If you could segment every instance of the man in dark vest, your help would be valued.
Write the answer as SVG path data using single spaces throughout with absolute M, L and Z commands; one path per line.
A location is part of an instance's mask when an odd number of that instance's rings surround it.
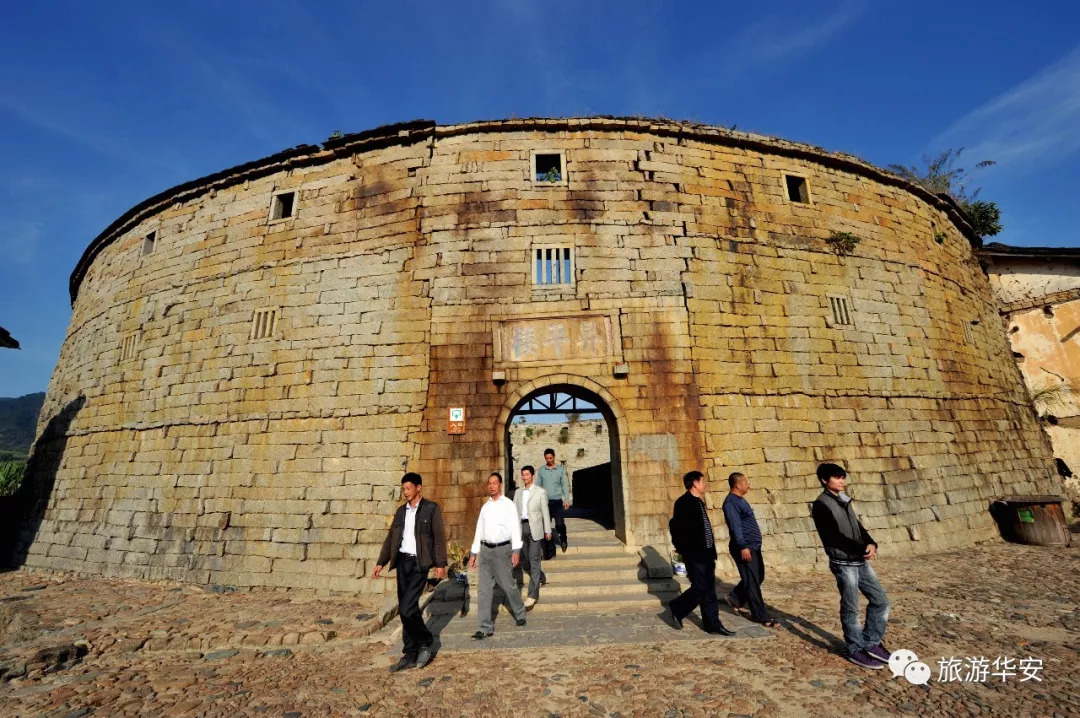
M 889 611 L 889 604 L 886 594 L 869 562 L 877 556 L 877 545 L 862 525 L 852 506 L 852 499 L 843 491 L 846 487 L 846 471 L 838 464 L 824 463 L 817 468 L 817 476 L 824 490 L 812 505 L 812 516 L 818 533 L 829 559 L 829 568 L 835 577 L 840 595 L 840 611 L 844 637 L 850 661 L 864 668 L 879 670 L 886 666 L 891 653 L 882 644 Z M 868 598 L 865 625 L 859 625 L 859 592 Z
M 728 636 L 736 634 L 724 627 L 719 618 L 715 582 L 715 566 L 717 557 L 714 534 L 703 497 L 706 491 L 707 480 L 700 471 L 691 471 L 684 476 L 683 480 L 686 491 L 674 504 L 673 516 L 669 524 L 674 546 L 684 561 L 691 587 L 669 603 L 672 618 L 677 628 L 682 629 L 683 619 L 700 605 L 703 627 L 707 633 Z
M 426 626 L 419 604 L 429 569 L 434 566 L 436 577 L 442 579 L 446 577 L 447 556 L 444 526 L 438 504 L 422 498 L 422 477 L 415 473 L 406 473 L 401 480 L 402 498 L 406 501 L 395 514 L 371 577 L 378 579 L 383 569 L 397 569 L 397 591 L 404 646 L 403 654 L 399 662 L 390 668 L 391 673 L 413 667 L 422 668 L 430 662 L 433 636 Z

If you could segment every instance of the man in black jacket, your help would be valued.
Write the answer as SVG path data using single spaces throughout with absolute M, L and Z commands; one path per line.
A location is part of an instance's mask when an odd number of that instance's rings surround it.
M 840 606 L 841 619 L 849 660 L 862 667 L 879 670 L 886 666 L 891 653 L 882 645 L 889 609 L 888 599 L 874 571 L 868 562 L 876 557 L 877 545 L 859 520 L 852 506 L 852 500 L 844 491 L 846 484 L 846 471 L 838 464 L 826 463 L 818 466 L 817 475 L 824 489 L 812 506 L 812 516 L 818 533 L 829 559 L 829 567 L 836 579 L 841 601 Z M 859 592 L 868 598 L 865 625 L 859 626 Z
M 389 671 L 396 672 L 406 668 L 426 666 L 431 660 L 432 635 L 426 626 L 418 604 L 430 569 L 434 565 L 436 578 L 446 578 L 447 559 L 444 526 L 438 504 L 422 498 L 422 477 L 415 473 L 406 473 L 401 481 L 402 493 L 405 503 L 396 511 L 371 577 L 378 579 L 383 569 L 397 569 L 397 590 L 400 618 L 402 623 L 404 648 L 402 657 Z
M 719 618 L 715 582 L 715 565 L 717 556 L 713 531 L 703 497 L 706 491 L 707 479 L 700 471 L 691 471 L 682 478 L 687 492 L 675 501 L 673 516 L 669 524 L 674 546 L 686 565 L 691 587 L 669 603 L 672 619 L 680 630 L 683 626 L 683 619 L 699 606 L 705 631 L 712 634 L 731 636 L 736 634 L 724 627 Z

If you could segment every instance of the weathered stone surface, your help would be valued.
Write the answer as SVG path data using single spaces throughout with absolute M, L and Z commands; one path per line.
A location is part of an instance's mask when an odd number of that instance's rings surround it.
M 1074 475 L 1063 482 L 1066 496 L 1072 504 L 1072 512 L 1080 510 L 1080 406 L 1080 288 L 1080 253 L 1076 248 L 1015 248 L 990 244 L 979 253 L 983 260 L 1007 330 L 1015 360 L 1034 399 L 1035 408 L 1052 443 L 1055 456 L 1065 462 Z M 987 329 L 998 331 L 996 322 Z
M 996 313 L 988 285 L 950 206 L 852 159 L 780 140 L 664 123 L 595 120 L 552 124 L 545 121 L 405 130 L 372 144 L 357 138 L 330 150 L 309 147 L 302 161 L 276 159 L 244 175 L 225 176 L 137 211 L 97 242 L 78 268 L 72 320 L 48 394 L 30 474 L 33 491 L 18 549 L 29 567 L 125 577 L 280 589 L 301 586 L 324 592 L 384 592 L 394 579 L 369 579 L 405 469 L 423 473 L 427 495 L 442 504 L 452 540 L 468 542 L 488 471 L 505 468 L 504 424 L 527 393 L 557 384 L 579 386 L 610 406 L 621 455 L 615 502 L 619 536 L 632 545 L 667 544 L 667 518 L 684 470 L 701 467 L 720 479 L 735 468 L 750 474 L 761 499 L 757 507 L 774 564 L 821 561 L 806 506 L 819 489 L 812 470 L 823 459 L 845 463 L 867 528 L 898 552 L 936 551 L 996 535 L 985 505 L 992 495 L 1059 492 L 1048 443 L 1034 417 L 1003 333 L 987 331 L 968 341 L 964 325 Z M 493 329 L 507 319 L 585 315 L 613 316 L 617 358 L 494 364 Z M 576 270 L 572 286 L 552 288 L 533 285 L 533 244 L 573 246 Z M 530 152 L 539 147 L 565 152 L 567 186 L 539 187 L 529 175 Z M 268 222 L 272 194 L 296 189 L 295 216 Z M 807 177 L 813 204 L 792 203 L 785 194 L 785 172 Z M 851 255 L 839 257 L 825 241 L 834 231 L 850 231 L 862 239 Z M 452 405 L 468 408 L 468 433 L 448 437 L 445 418 Z M 276 309 L 273 335 L 255 340 L 255 311 Z M 836 325 L 830 297 L 846 297 L 854 325 Z M 143 236 L 157 232 L 155 252 L 141 256 Z

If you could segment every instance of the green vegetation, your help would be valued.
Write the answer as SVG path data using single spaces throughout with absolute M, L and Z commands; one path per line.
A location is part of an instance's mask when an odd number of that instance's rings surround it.
M 537 173 L 537 181 L 541 182 L 554 183 L 561 182 L 562 178 L 561 173 L 558 169 L 553 167 L 545 173 Z
M 1056 383 L 1052 382 L 1037 389 L 1031 391 L 1032 401 L 1041 418 L 1045 418 L 1055 407 L 1064 408 L 1071 394 L 1071 388 L 1066 382 Z
M 829 244 L 838 255 L 848 255 L 854 250 L 861 240 L 857 235 L 849 232 L 843 232 L 835 231 L 825 241 Z
M 565 444 L 569 442 L 569 427 L 565 426 L 560 429 L 557 441 L 561 444 Z
M 1000 210 L 995 203 L 978 199 L 979 189 L 968 191 L 969 178 L 964 168 L 954 166 L 965 148 L 945 150 L 933 157 L 923 156 L 924 168 L 894 164 L 888 165 L 891 171 L 935 194 L 946 194 L 956 201 L 971 226 L 980 240 L 998 234 L 1003 229 L 1000 220 Z M 992 160 L 983 160 L 973 165 L 977 170 L 997 164 Z
M 5 496 L 15 494 L 22 482 L 25 468 L 25 463 L 20 461 L 5 461 L 0 463 L 0 496 Z

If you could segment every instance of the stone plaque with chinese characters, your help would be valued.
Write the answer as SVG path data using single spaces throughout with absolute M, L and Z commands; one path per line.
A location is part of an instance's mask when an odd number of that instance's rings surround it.
M 524 364 L 556 364 L 598 362 L 612 359 L 618 354 L 615 328 L 610 315 L 586 315 L 512 319 L 504 320 L 495 325 L 495 363 Z

